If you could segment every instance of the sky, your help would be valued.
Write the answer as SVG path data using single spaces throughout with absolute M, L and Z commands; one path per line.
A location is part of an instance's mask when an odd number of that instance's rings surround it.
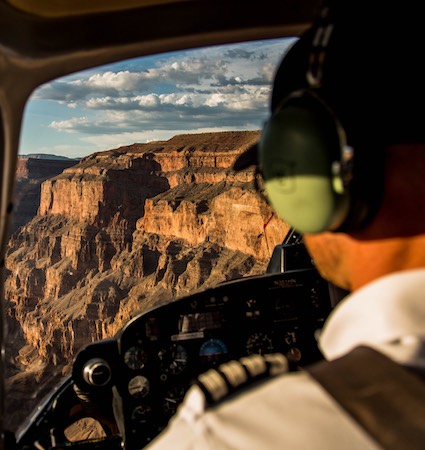
M 20 154 L 43 153 L 72 157 L 82 157 L 98 151 L 111 149 L 130 144 L 169 139 L 177 134 L 235 130 L 259 130 L 268 116 L 272 79 L 282 56 L 293 43 L 294 39 L 280 39 L 211 47 L 138 58 L 92 69 L 55 80 L 38 88 L 27 102 L 21 135 Z

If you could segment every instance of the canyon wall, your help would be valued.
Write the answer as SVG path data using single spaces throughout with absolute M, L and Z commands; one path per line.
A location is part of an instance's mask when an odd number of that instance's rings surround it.
M 45 155 L 44 159 L 28 156 L 18 157 L 16 175 L 14 206 L 14 215 L 13 219 L 12 232 L 14 232 L 20 227 L 32 219 L 37 213 L 40 202 L 40 190 L 42 182 L 61 173 L 66 168 L 76 164 L 77 160 L 66 158 L 59 159 L 53 155 Z
M 132 145 L 91 155 L 42 183 L 38 213 L 34 218 L 15 232 L 10 241 L 6 261 L 8 276 L 5 284 L 9 330 L 16 344 L 7 350 L 10 368 L 8 389 L 33 381 L 46 384 L 49 377 L 61 376 L 69 370 L 73 357 L 81 346 L 100 339 L 112 336 L 134 315 L 155 305 L 226 280 L 264 272 L 275 245 L 282 242 L 289 227 L 275 216 L 266 202 L 254 189 L 254 170 L 234 172 L 232 166 L 237 156 L 258 140 L 259 132 L 227 132 L 176 136 L 168 141 Z M 25 369 L 31 377 L 24 380 L 21 374 Z

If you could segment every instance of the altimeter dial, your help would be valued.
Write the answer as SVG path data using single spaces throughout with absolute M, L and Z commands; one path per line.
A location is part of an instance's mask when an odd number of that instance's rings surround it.
M 172 375 L 177 375 L 181 373 L 185 368 L 187 364 L 188 358 L 187 352 L 183 346 L 179 344 L 172 343 L 169 347 L 161 349 L 158 353 L 158 357 L 160 361 L 160 368 L 163 374 L 167 376 Z
M 271 339 L 265 333 L 257 332 L 251 335 L 247 340 L 246 345 L 246 349 L 248 354 L 258 354 L 262 355 L 267 354 L 273 352 L 273 344 Z

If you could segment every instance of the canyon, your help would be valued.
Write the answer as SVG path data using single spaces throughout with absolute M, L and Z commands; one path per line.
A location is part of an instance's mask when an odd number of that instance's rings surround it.
M 8 334 L 6 355 L 8 367 L 6 386 L 9 393 L 6 415 L 9 429 L 15 429 L 36 403 L 63 376 L 68 373 L 76 352 L 86 344 L 115 335 L 130 318 L 152 307 L 224 281 L 265 272 L 275 245 L 281 244 L 290 227 L 277 217 L 255 187 L 255 172 L 252 168 L 237 172 L 232 169 L 235 158 L 258 141 L 259 131 L 224 132 L 178 135 L 169 140 L 131 145 L 96 153 L 77 161 L 55 161 L 57 173 L 38 172 L 39 177 L 24 175 L 29 162 L 18 164 L 18 187 L 27 197 L 15 204 L 15 223 L 7 251 L 5 291 Z M 28 207 L 37 203 L 36 211 Z
M 19 156 L 17 163 L 15 185 L 14 208 L 14 218 L 11 231 L 14 232 L 19 228 L 31 220 L 37 213 L 40 202 L 40 185 L 47 179 L 60 174 L 63 170 L 76 164 L 79 161 L 69 158 L 64 158 L 58 159 L 52 155 L 45 155 L 43 159 L 34 155 L 28 156 Z

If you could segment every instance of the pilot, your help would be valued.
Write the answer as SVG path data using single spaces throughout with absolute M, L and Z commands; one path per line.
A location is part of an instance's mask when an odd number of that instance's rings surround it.
M 314 24 L 288 51 L 275 74 L 271 103 L 271 114 L 262 132 L 260 142 L 236 161 L 235 168 L 239 170 L 257 164 L 263 176 L 268 199 L 279 214 L 304 235 L 304 241 L 321 275 L 350 293 L 336 306 L 321 331 L 318 344 L 329 368 L 324 383 L 314 369 L 307 368 L 274 376 L 227 394 L 217 392 L 219 385 L 199 383 L 191 388 L 178 412 L 164 432 L 148 446 L 151 450 L 172 449 L 292 449 L 326 450 L 423 448 L 424 424 L 420 424 L 419 436 L 408 428 L 421 413 L 405 411 L 409 399 L 421 401 L 421 380 L 417 375 L 425 366 L 425 122 L 425 73 L 422 68 L 425 45 L 425 30 L 418 4 L 412 1 L 382 3 L 363 0 L 330 1 L 321 9 Z M 386 386 L 395 379 L 387 370 L 387 362 L 408 375 L 403 387 L 417 386 L 419 394 L 397 396 L 397 382 L 386 392 Z M 350 406 L 331 390 L 341 382 L 348 394 Z M 376 415 L 367 408 L 376 393 L 383 398 Z M 407 427 L 401 434 L 406 443 L 412 435 L 411 447 L 400 446 L 397 428 L 401 422 Z M 353 363 L 347 358 L 365 348 L 369 359 L 362 356 Z M 345 373 L 335 365 L 346 360 Z M 373 419 L 368 426 L 360 419 L 365 416 Z M 348 388 L 343 385 L 350 377 L 354 380 Z M 370 374 L 371 367 L 377 369 L 377 375 Z M 212 390 L 212 399 L 205 393 Z

